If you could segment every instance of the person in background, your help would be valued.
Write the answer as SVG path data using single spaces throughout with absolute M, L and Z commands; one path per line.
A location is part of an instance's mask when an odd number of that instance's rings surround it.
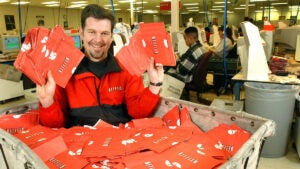
M 221 40 L 220 41 L 217 45 L 216 47 L 211 47 L 210 46 L 209 51 L 213 52 L 213 56 L 219 57 L 223 57 L 224 45 L 224 37 L 223 26 L 221 26 L 218 28 L 218 32 Z M 226 53 L 225 55 L 227 56 L 229 51 L 233 48 L 234 44 L 234 40 L 232 36 L 232 29 L 229 27 L 227 27 L 226 30 L 226 46 L 225 51 L 226 49 Z
M 205 27 L 205 34 L 207 42 L 208 44 L 210 41 L 210 33 L 211 35 L 209 27 Z
M 202 45 L 198 39 L 198 31 L 196 27 L 189 27 L 184 30 L 184 37 L 186 44 L 189 48 L 188 49 L 180 58 L 177 62 L 176 67 L 172 67 L 167 70 L 166 73 L 186 83 L 191 82 L 191 81 L 193 77 L 193 73 L 197 65 L 200 58 L 201 58 L 202 54 L 206 52 L 205 48 Z
M 57 86 L 50 71 L 48 73 L 46 85 L 37 86 L 37 90 L 39 98 L 39 111 L 40 123 L 45 126 L 52 127 L 69 127 L 77 125 L 93 125 L 100 119 L 113 125 L 118 125 L 129 121 L 134 118 L 142 118 L 151 116 L 160 99 L 159 93 L 162 83 L 164 74 L 162 64 L 154 64 L 154 59 L 151 57 L 151 62 L 147 70 L 150 81 L 150 85 L 144 89 L 142 77 L 131 75 L 108 50 L 111 45 L 113 28 L 115 24 L 115 18 L 109 11 L 95 4 L 90 4 L 84 8 L 81 14 L 81 25 L 80 32 L 83 43 L 85 57 L 78 66 L 76 70 L 65 88 Z

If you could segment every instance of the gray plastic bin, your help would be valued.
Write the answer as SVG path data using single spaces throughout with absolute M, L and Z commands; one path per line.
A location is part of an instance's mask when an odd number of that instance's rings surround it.
M 276 129 L 275 136 L 270 137 L 265 140 L 264 144 L 262 149 L 261 156 L 264 157 L 274 158 L 284 156 L 287 152 L 287 148 L 290 137 L 291 127 L 294 110 L 295 102 L 296 101 L 295 94 L 300 87 L 292 85 L 273 84 L 267 83 L 247 82 L 244 84 L 245 90 L 245 111 L 248 113 L 253 114 L 270 119 L 275 121 L 276 125 Z

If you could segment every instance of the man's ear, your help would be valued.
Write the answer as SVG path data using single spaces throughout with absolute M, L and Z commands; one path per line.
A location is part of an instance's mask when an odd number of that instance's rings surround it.
M 83 38 L 83 29 L 81 28 L 79 29 L 80 37 L 82 40 Z

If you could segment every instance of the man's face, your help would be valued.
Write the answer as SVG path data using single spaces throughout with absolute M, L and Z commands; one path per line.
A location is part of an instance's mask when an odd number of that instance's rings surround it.
M 224 38 L 224 34 L 223 31 L 218 31 L 220 38 Z
M 186 45 L 190 47 L 191 45 L 192 37 L 190 35 L 186 34 L 184 34 L 184 38 L 186 43 Z
M 97 19 L 92 17 L 88 17 L 85 22 L 85 27 L 83 31 L 81 28 L 81 39 L 83 40 L 83 44 L 85 51 L 85 55 L 92 61 L 96 62 L 104 60 L 107 56 L 108 51 L 112 42 L 111 22 L 107 19 Z

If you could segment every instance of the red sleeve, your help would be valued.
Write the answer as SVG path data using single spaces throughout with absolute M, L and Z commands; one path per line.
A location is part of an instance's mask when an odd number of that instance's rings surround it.
M 39 116 L 40 124 L 45 126 L 53 128 L 57 128 L 64 127 L 66 123 L 67 119 L 67 114 L 68 110 L 67 106 L 67 102 L 65 94 L 64 89 L 58 86 L 56 86 L 56 89 L 54 99 L 54 103 L 50 106 L 46 108 L 43 108 L 39 102 Z
M 160 94 L 156 95 L 151 92 L 147 86 L 145 89 L 142 80 L 142 78 L 136 77 L 138 78 L 133 77 L 128 84 L 127 88 L 126 89 L 126 101 L 128 112 L 129 115 L 133 118 L 143 118 L 151 116 L 153 114 L 156 107 L 160 99 Z

